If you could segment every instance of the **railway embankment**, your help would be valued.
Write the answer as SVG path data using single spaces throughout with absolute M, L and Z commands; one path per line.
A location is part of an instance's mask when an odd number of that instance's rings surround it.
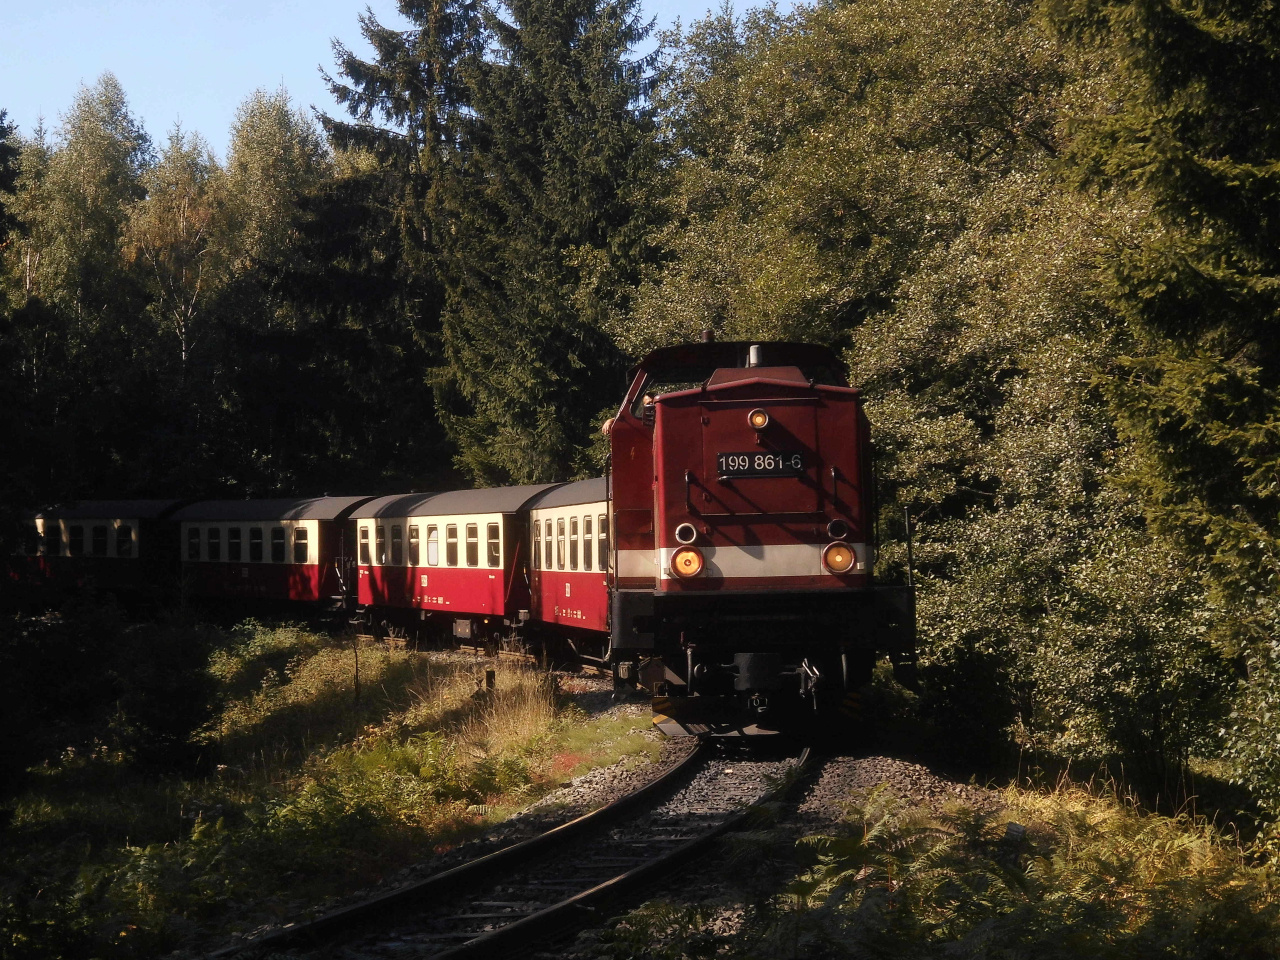
M 116 704 L 65 703 L 52 730 L 30 720 L 29 732 L 45 751 L 1 797 L 0 932 L 5 956 L 154 956 L 180 949 L 199 952 L 238 933 L 310 914 L 339 898 L 388 883 L 413 866 L 443 858 L 466 841 L 502 843 L 501 830 L 535 829 L 528 825 L 499 826 L 512 814 L 587 769 L 646 765 L 662 751 L 640 704 L 612 705 L 598 681 L 455 652 L 399 649 L 290 625 L 247 623 L 230 630 L 172 624 L 145 639 L 146 649 L 199 642 L 201 663 L 165 675 L 164 702 L 191 701 L 181 745 L 162 758 L 134 750 L 146 711 L 128 699 L 149 664 L 134 628 L 107 625 L 98 636 L 64 637 L 94 620 L 33 625 L 33 637 L 51 642 L 29 672 L 60 671 L 87 690 L 116 683 L 113 673 L 127 666 L 138 672 Z M 123 637 L 136 644 L 127 661 L 99 647 Z M 541 821 L 572 817 L 574 806 L 541 809 Z M 92 659 L 82 670 L 75 650 Z

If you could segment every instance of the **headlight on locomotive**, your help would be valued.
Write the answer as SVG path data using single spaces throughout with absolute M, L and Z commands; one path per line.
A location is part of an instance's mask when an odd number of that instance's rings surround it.
M 705 563 L 702 553 L 697 548 L 685 546 L 675 551 L 671 558 L 670 567 L 672 574 L 680 579 L 689 579 L 697 576 L 703 571 Z
M 824 565 L 828 571 L 834 574 L 843 574 L 849 572 L 854 566 L 856 562 L 856 554 L 854 550 L 848 543 L 838 541 L 830 544 L 823 550 L 822 559 Z

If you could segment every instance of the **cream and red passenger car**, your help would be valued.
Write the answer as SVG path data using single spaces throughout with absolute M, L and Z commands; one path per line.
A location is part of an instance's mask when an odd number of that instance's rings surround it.
M 358 598 L 373 620 L 414 629 L 415 625 L 446 626 L 458 637 L 495 638 L 529 614 L 527 503 L 555 485 L 546 484 L 384 497 L 368 501 L 354 512 L 358 550 Z
M 278 601 L 343 603 L 352 591 L 355 571 L 353 530 L 350 513 L 370 497 L 321 497 L 304 499 L 204 500 L 175 511 L 184 590 L 189 597 L 215 599 L 233 598 Z
M 609 626 L 609 580 L 612 558 L 609 534 L 610 523 L 606 481 L 601 477 L 562 485 L 545 493 L 531 504 L 529 515 L 531 534 L 531 618 L 536 623 L 606 634 Z

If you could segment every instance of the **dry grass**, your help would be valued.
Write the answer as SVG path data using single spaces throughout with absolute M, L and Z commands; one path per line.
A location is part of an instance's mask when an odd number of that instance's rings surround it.
M 16 805 L 5 866 L 0 869 L 0 954 L 7 956 L 150 956 L 208 937 L 299 914 L 324 898 L 379 881 L 517 809 L 580 769 L 645 749 L 644 722 L 635 717 L 593 724 L 566 704 L 548 674 L 505 663 L 489 664 L 458 656 L 353 645 L 352 638 L 327 638 L 296 628 L 246 624 L 233 632 L 209 660 L 220 701 L 214 719 L 196 734 L 203 751 L 217 753 L 217 769 L 203 779 L 144 777 L 111 755 L 70 757 L 42 772 L 35 785 Z M 484 667 L 496 669 L 495 690 L 484 689 Z

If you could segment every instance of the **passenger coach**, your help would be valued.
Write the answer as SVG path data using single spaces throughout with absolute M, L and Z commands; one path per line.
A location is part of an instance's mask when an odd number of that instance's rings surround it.
M 530 549 L 526 509 L 531 500 L 556 485 L 546 484 L 384 497 L 367 502 L 354 512 L 359 560 L 358 600 L 374 621 L 411 632 L 437 632 L 443 627 L 459 638 L 496 642 L 528 614 L 530 599 L 527 569 Z
M 189 597 L 216 599 L 228 598 L 344 604 L 354 593 L 355 549 L 351 512 L 370 497 L 321 497 L 305 499 L 219 500 L 201 501 L 176 512 L 184 589 Z
M 610 524 L 606 481 L 602 477 L 563 485 L 547 492 L 532 502 L 529 516 L 532 538 L 530 579 L 531 589 L 531 617 L 534 622 L 577 631 L 597 632 L 596 647 L 608 632 L 609 573 L 612 559 L 609 532 Z
M 93 588 L 126 597 L 160 597 L 172 582 L 177 553 L 173 514 L 186 500 L 144 500 L 85 501 L 54 507 L 33 515 L 22 575 L 58 588 Z

